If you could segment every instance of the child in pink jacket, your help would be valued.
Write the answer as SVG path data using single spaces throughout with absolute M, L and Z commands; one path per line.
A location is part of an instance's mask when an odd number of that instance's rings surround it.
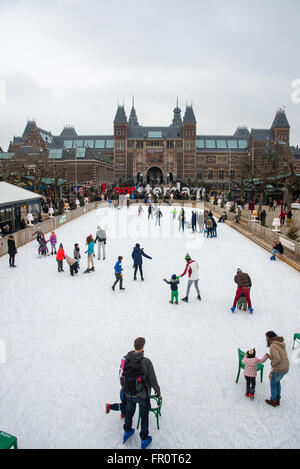
M 269 354 L 265 354 L 262 359 L 256 358 L 256 353 L 255 349 L 251 349 L 246 352 L 245 356 L 242 361 L 245 366 L 244 371 L 246 382 L 246 391 L 245 396 L 254 399 L 255 388 L 256 384 L 257 369 L 257 365 L 265 362 L 269 358 Z

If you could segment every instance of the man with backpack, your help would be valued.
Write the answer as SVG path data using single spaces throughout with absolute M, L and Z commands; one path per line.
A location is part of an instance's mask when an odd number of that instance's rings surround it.
M 150 400 L 151 388 L 153 388 L 157 396 L 160 397 L 160 388 L 157 381 L 153 365 L 149 358 L 144 357 L 144 351 L 145 339 L 141 337 L 134 340 L 134 350 L 129 352 L 125 358 L 125 363 L 123 371 L 122 381 L 121 381 L 126 398 L 126 413 L 125 417 L 123 443 L 124 443 L 134 434 L 135 430 L 132 426 L 132 421 L 136 408 L 136 404 L 139 404 L 141 419 L 141 430 L 140 434 L 141 442 L 141 449 L 145 449 L 151 443 L 152 438 L 149 434 L 149 410 L 151 407 Z

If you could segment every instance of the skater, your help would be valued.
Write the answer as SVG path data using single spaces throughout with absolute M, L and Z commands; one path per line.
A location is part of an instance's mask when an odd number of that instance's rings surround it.
M 102 259 L 101 258 L 101 251 L 102 249 L 103 260 L 105 260 L 105 255 L 106 255 L 105 251 L 106 241 L 106 233 L 104 229 L 100 229 L 102 228 L 98 225 L 97 227 L 97 231 L 95 239 L 95 244 L 98 240 L 98 260 Z
M 77 261 L 76 259 L 71 257 L 67 255 L 66 254 L 65 258 L 70 268 L 70 275 L 73 276 L 74 276 L 74 272 L 76 275 L 78 272 L 78 268 Z
M 275 332 L 269 330 L 266 334 L 267 347 L 268 346 L 270 350 L 270 358 L 271 362 L 272 370 L 269 376 L 270 380 L 270 384 L 271 396 L 269 400 L 267 399 L 264 401 L 269 405 L 275 407 L 280 406 L 281 394 L 281 379 L 288 373 L 289 369 L 289 363 L 288 356 L 286 350 L 286 346 L 284 342 L 284 338 L 277 336 Z
M 51 255 L 55 254 L 57 253 L 56 249 L 57 239 L 56 235 L 54 231 L 53 232 L 52 230 L 51 235 L 49 239 L 51 246 Z
M 142 216 L 143 208 L 141 205 L 138 207 L 138 216 Z
M 221 217 L 219 218 L 218 222 L 220 223 L 224 223 L 227 219 L 227 215 L 225 211 L 224 211 Z
M 183 208 L 182 208 L 180 213 L 178 217 L 179 223 L 179 232 L 182 229 L 184 233 L 185 221 L 185 212 Z
M 49 243 L 49 239 L 47 242 L 43 234 L 42 235 L 40 238 L 39 245 L 38 254 L 42 256 L 46 256 L 49 252 L 47 246 L 48 241 Z
M 150 218 L 150 216 L 152 220 L 153 218 L 153 208 L 151 204 L 150 204 L 148 208 L 148 221 Z
M 143 248 L 140 248 L 140 244 L 138 243 L 137 242 L 134 248 L 133 247 L 132 258 L 134 262 L 133 269 L 134 267 L 134 280 L 138 279 L 136 277 L 137 271 L 139 268 L 141 279 L 143 282 L 144 280 L 142 266 L 143 261 L 142 256 L 151 260 L 152 258 L 145 253 Z
M 173 221 L 175 219 L 177 214 L 177 210 L 175 206 L 174 208 L 171 213 L 172 213 L 172 215 Z
M 275 261 L 276 259 L 276 254 L 283 254 L 284 250 L 284 249 L 280 241 L 274 241 L 273 246 L 272 252 L 273 254 L 270 258 L 270 260 Z
M 130 200 L 128 196 L 126 203 L 127 207 L 128 210 L 130 207 Z
M 212 227 L 211 234 L 212 232 L 212 237 L 217 237 L 217 224 L 213 216 L 211 217 L 210 217 L 212 221 L 213 226 Z
M 149 434 L 149 410 L 151 407 L 149 396 L 151 393 L 151 388 L 153 388 L 158 398 L 161 398 L 160 393 L 160 387 L 159 387 L 152 362 L 144 356 L 144 351 L 145 339 L 141 337 L 134 340 L 134 350 L 130 352 L 126 355 L 126 360 L 124 370 L 124 389 L 127 405 L 125 418 L 123 444 L 134 434 L 135 430 L 132 426 L 132 421 L 136 408 L 136 404 L 139 404 L 141 419 L 141 429 L 140 433 L 141 443 L 141 449 L 146 449 L 153 439 Z
M 243 292 L 245 294 L 250 313 L 252 314 L 253 313 L 253 309 L 251 304 L 250 295 L 250 289 L 252 285 L 252 283 L 250 277 L 247 273 L 244 273 L 239 267 L 233 281 L 238 285 L 238 287 L 236 291 L 236 294 L 231 311 L 234 312 L 236 308 L 237 302 Z
M 12 267 L 16 267 L 15 262 L 15 255 L 17 254 L 17 250 L 14 237 L 11 235 L 9 235 L 7 241 L 8 246 L 9 262 L 9 266 Z
M 172 304 L 175 299 L 175 302 L 178 306 L 178 287 L 179 281 L 177 278 L 176 274 L 173 274 L 169 282 L 165 279 L 163 279 L 164 281 L 165 282 L 171 286 L 171 300 L 168 302 Z
M 112 290 L 115 291 L 115 288 L 118 282 L 120 282 L 120 290 L 125 290 L 125 288 L 123 288 L 123 277 L 122 270 L 123 272 L 122 263 L 123 257 L 119 255 L 118 260 L 115 265 L 115 274 L 116 280 L 112 287 Z
M 204 214 L 201 210 L 198 215 L 198 224 L 200 233 L 202 233 L 204 228 Z
M 58 263 L 58 272 L 64 272 L 63 267 L 63 261 L 65 258 L 65 254 L 62 243 L 60 243 L 59 248 L 57 252 L 56 258 Z
M 193 283 L 194 283 L 197 293 L 197 297 L 201 302 L 201 297 L 199 287 L 198 285 L 199 281 L 199 267 L 198 263 L 194 260 L 192 260 L 190 255 L 188 253 L 185 257 L 186 263 L 186 267 L 183 273 L 180 277 L 183 277 L 188 271 L 188 278 L 189 276 L 187 287 L 186 296 L 181 300 L 188 303 L 188 300 L 190 289 Z M 176 278 L 179 279 L 179 277 Z
M 269 358 L 269 354 L 265 354 L 262 359 L 256 358 L 256 353 L 255 349 L 251 349 L 246 352 L 245 356 L 242 361 L 245 366 L 244 370 L 244 374 L 246 381 L 246 391 L 245 396 L 251 398 L 249 399 L 254 399 L 257 371 L 257 365 L 265 362 Z
M 88 247 L 87 251 L 84 252 L 88 254 L 88 262 L 87 269 L 82 273 L 88 273 L 92 271 L 94 272 L 95 271 L 94 266 L 94 241 L 91 235 L 87 237 L 86 242 L 86 243 Z M 92 266 L 91 268 L 89 267 Z
M 290 208 L 287 212 L 287 226 L 290 226 L 292 222 L 292 219 L 293 215 L 291 210 Z
M 81 260 L 80 248 L 78 243 L 75 243 L 74 246 L 73 255 L 74 259 L 76 259 L 77 263 L 77 267 L 78 271 L 80 269 L 79 260 L 80 258 Z
M 211 217 L 208 217 L 206 225 L 207 233 L 207 238 L 212 238 L 213 236 L 213 221 Z
M 155 214 L 156 220 L 156 224 L 155 222 L 156 226 L 158 224 L 160 227 L 160 222 L 162 215 L 163 217 L 161 210 L 158 208 Z
M 191 223 L 192 227 L 192 231 L 194 232 L 196 231 L 197 219 L 196 214 L 193 210 L 192 212 Z

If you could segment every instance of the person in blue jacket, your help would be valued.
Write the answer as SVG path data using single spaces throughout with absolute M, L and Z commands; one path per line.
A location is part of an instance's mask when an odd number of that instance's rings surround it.
M 151 257 L 144 253 L 144 251 L 141 247 L 140 249 L 140 244 L 137 243 L 135 247 L 133 249 L 132 256 L 134 263 L 133 268 L 134 266 L 134 280 L 136 280 L 137 269 L 138 270 L 139 269 L 141 277 L 141 280 L 144 281 L 143 275 L 142 264 L 143 262 L 142 257 L 145 257 L 149 259 L 153 259 Z
M 115 274 L 116 280 L 112 287 L 113 291 L 115 291 L 115 288 L 118 282 L 120 282 L 120 290 L 125 290 L 125 288 L 123 288 L 123 276 L 122 272 L 123 270 L 122 265 L 122 261 L 123 257 L 119 255 L 118 260 L 117 262 L 116 262 L 114 270 L 115 270 Z

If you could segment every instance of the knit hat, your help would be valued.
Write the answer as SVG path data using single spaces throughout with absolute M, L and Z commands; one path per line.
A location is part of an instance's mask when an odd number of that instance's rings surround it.
M 176 280 L 177 277 L 176 274 L 173 274 L 171 278 L 173 279 L 171 280 Z
M 138 248 L 140 247 L 140 244 L 138 243 L 137 242 L 135 247 Z
M 63 244 L 61 243 L 60 242 L 59 248 L 63 248 Z
M 243 269 L 239 268 L 238 267 L 237 272 L 242 272 L 242 270 Z
M 185 259 L 186 260 L 191 260 L 191 256 L 188 254 L 186 254 Z

